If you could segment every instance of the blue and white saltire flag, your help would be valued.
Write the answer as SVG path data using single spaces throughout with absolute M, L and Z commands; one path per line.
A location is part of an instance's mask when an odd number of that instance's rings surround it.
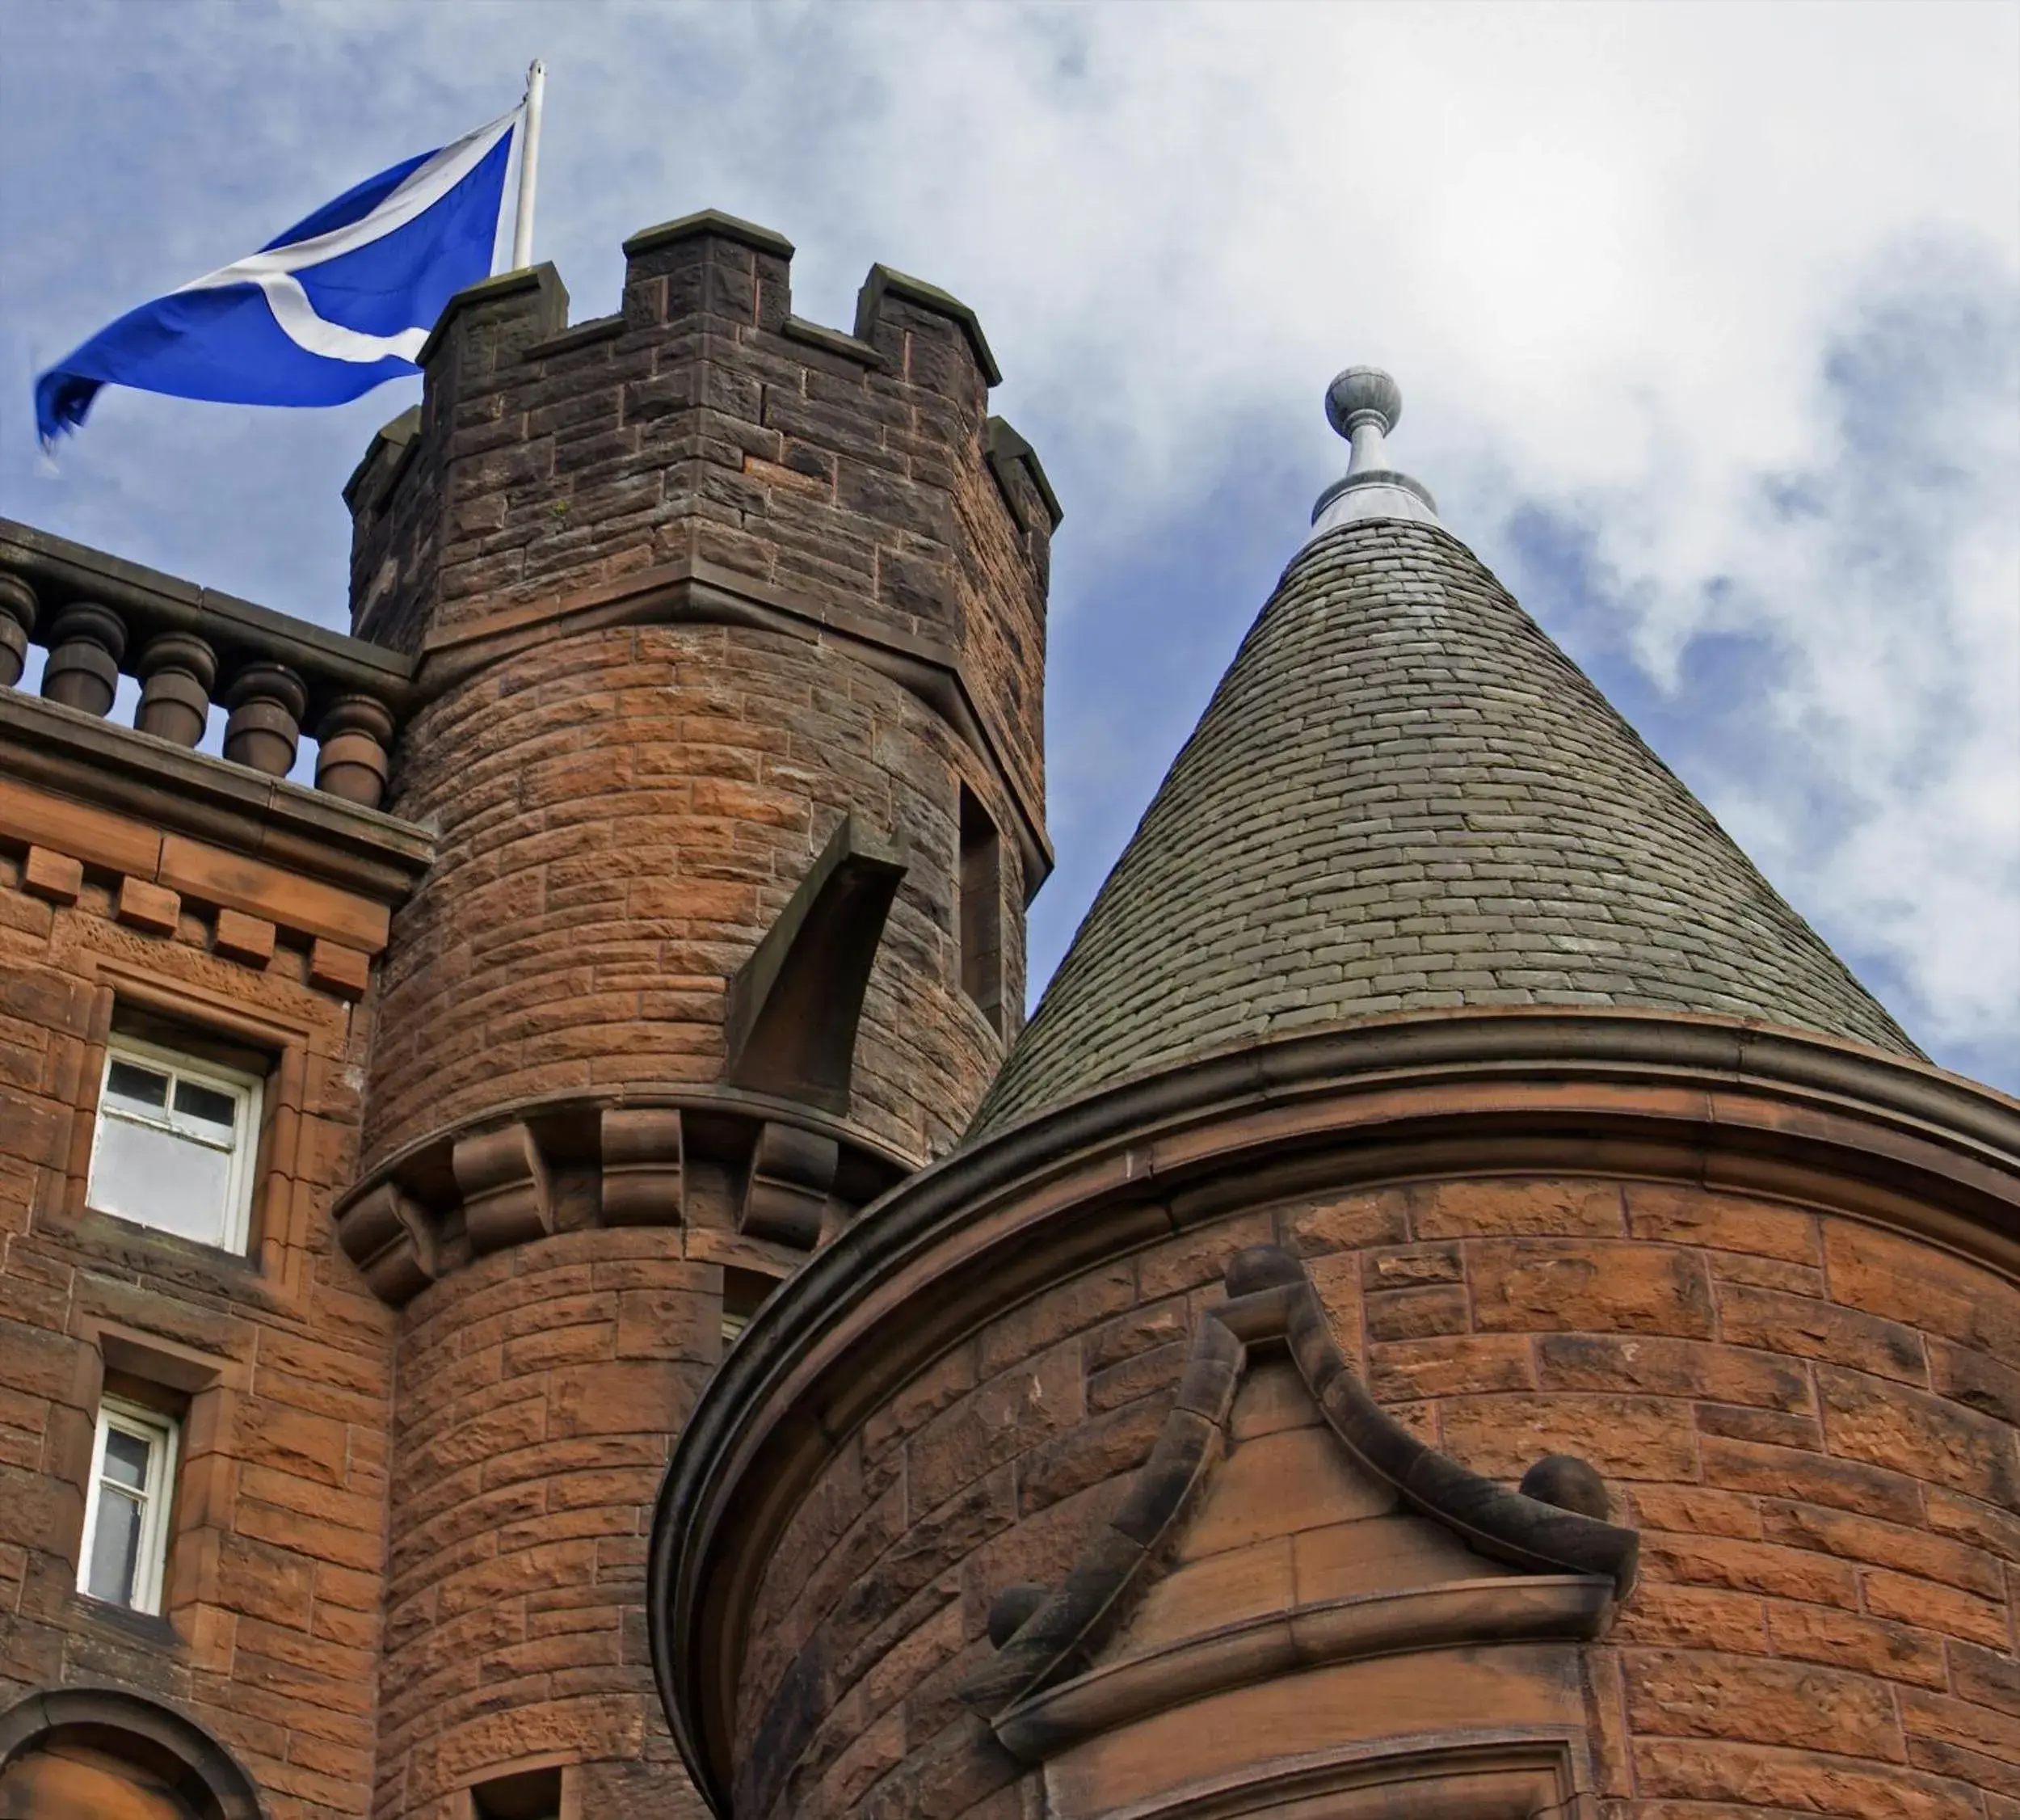
M 524 116 L 524 104 L 454 143 L 405 161 L 359 184 L 296 225 L 260 251 L 128 313 L 36 379 L 37 428 L 45 444 L 82 422 L 99 387 L 112 383 L 196 399 L 283 406 L 327 406 L 347 402 L 389 379 L 419 371 L 414 361 L 449 297 L 490 275 L 513 135 Z

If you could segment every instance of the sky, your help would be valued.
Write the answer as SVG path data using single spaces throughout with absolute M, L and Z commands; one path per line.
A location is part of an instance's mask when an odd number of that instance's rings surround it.
M 992 402 L 1037 447 L 1067 512 L 1054 548 L 1048 714 L 1050 826 L 1060 864 L 1033 908 L 1033 983 L 1046 977 L 1345 457 L 1322 417 L 1325 381 L 1349 363 L 1387 366 L 1407 400 L 1391 457 L 1437 492 L 1443 513 L 1942 1066 L 2020 1091 L 2020 5 L 1311 4 L 1014 6 L 401 0 L 8 0 L 0 83 L 0 512 L 322 623 L 343 626 L 348 525 L 339 491 L 374 429 L 419 396 L 405 381 L 338 411 L 266 412 L 108 391 L 53 466 L 34 446 L 31 377 L 124 310 L 247 252 L 358 179 L 508 108 L 535 54 L 549 66 L 536 255 L 558 263 L 579 320 L 615 308 L 628 233 L 711 205 L 788 234 L 797 313 L 845 328 L 873 260 L 925 277 L 976 308 L 1006 376 Z

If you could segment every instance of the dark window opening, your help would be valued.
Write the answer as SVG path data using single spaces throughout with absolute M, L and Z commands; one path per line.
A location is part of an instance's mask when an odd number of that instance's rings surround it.
M 559 1766 L 526 1771 L 487 1780 L 470 1790 L 474 1820 L 558 1820 L 562 1811 L 563 1771 Z
M 726 1348 L 739 1338 L 765 1300 L 777 1287 L 779 1280 L 760 1271 L 734 1266 L 725 1266 L 722 1313 L 722 1338 Z
M 960 839 L 958 884 L 961 980 L 963 991 L 999 1034 L 1003 1030 L 1002 878 L 1000 839 L 995 824 L 979 800 L 964 785 L 960 792 Z

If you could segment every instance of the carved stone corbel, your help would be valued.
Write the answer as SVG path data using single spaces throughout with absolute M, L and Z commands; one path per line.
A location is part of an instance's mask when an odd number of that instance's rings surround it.
M 553 1231 L 553 1202 L 548 1165 L 530 1127 L 516 1122 L 500 1129 L 456 1140 L 452 1151 L 452 1169 L 462 1196 L 466 1228 L 473 1250 L 480 1254 L 545 1236 Z
M 392 1306 L 402 1306 L 439 1277 L 440 1270 L 436 1237 L 423 1209 L 390 1180 L 381 1182 L 343 1210 L 338 1223 L 339 1239 L 375 1293 Z
M 605 1224 L 670 1226 L 682 1224 L 684 1216 L 682 1118 L 678 1108 L 629 1108 L 604 1110 L 599 1121 L 602 1167 L 601 1216 Z
M 751 1161 L 739 1215 L 739 1229 L 747 1235 L 810 1250 L 817 1243 L 840 1159 L 840 1145 L 835 1139 L 777 1121 L 768 1121 L 761 1128 Z

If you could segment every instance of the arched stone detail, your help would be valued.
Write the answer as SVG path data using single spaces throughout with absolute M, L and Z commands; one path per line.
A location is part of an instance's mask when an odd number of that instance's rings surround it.
M 14 1765 L 39 1750 L 67 1742 L 103 1751 L 161 1776 L 202 1820 L 263 1820 L 263 1812 L 255 1786 L 225 1746 L 191 1720 L 154 1700 L 117 1688 L 87 1687 L 46 1690 L 27 1695 L 0 1715 L 0 1800 L 5 1800 L 5 1776 Z

